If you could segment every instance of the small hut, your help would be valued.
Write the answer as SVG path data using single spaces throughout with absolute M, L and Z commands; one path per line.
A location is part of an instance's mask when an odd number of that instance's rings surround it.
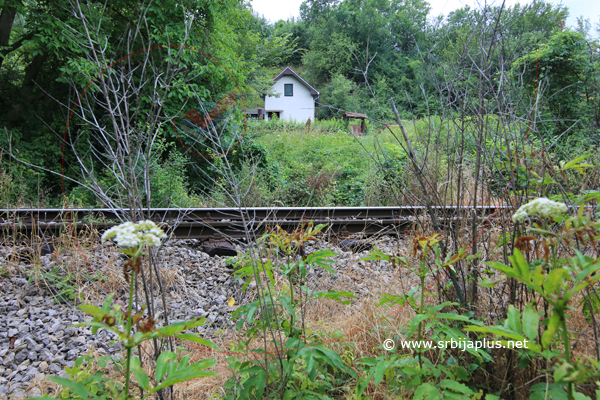
M 366 114 L 354 113 L 350 112 L 346 112 L 341 116 L 344 118 L 347 128 L 350 124 L 349 123 L 350 118 L 358 119 L 362 120 L 360 125 L 352 125 L 353 133 L 357 134 L 361 134 L 365 133 L 366 129 L 366 122 L 367 116 Z
M 264 118 L 264 109 L 262 108 L 259 108 L 255 109 L 246 109 L 246 113 L 247 117 L 249 117 L 255 119 L 263 120 Z

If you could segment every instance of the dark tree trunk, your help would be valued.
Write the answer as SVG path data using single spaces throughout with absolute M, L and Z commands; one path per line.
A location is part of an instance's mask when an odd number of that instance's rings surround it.
M 12 28 L 17 11 L 15 7 L 4 7 L 0 15 L 0 47 L 9 46 L 10 35 L 12 30 Z M 12 50 L 8 49 L 2 51 L 2 56 L 0 56 L 0 67 L 1 69 L 5 56 Z
M 34 79 L 36 79 L 42 68 L 45 62 L 48 58 L 48 54 L 39 54 L 34 57 L 30 63 L 25 69 L 25 76 L 20 91 L 18 99 L 7 112 L 7 120 L 13 123 L 19 120 L 25 108 L 34 106 L 41 98 L 45 97 L 45 93 L 38 90 L 36 94 Z

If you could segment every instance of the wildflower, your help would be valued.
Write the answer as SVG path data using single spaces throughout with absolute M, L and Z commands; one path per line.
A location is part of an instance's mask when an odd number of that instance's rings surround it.
M 550 200 L 546 198 L 538 198 L 520 207 L 513 216 L 513 223 L 521 222 L 532 216 L 545 217 L 550 218 L 561 214 L 567 211 L 567 206 L 563 203 Z
M 160 246 L 162 237 L 163 238 L 167 235 L 151 221 L 147 220 L 136 224 L 132 222 L 127 222 L 107 230 L 102 236 L 102 242 L 113 238 L 118 245 L 122 247 L 132 248 L 146 246 Z

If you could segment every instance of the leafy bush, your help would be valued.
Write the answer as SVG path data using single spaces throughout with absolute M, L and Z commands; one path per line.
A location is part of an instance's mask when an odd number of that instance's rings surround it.
M 576 217 L 567 217 L 555 203 L 545 199 L 538 199 L 539 204 L 533 213 L 529 204 L 521 207 L 513 218 L 518 222 L 531 218 L 538 220 L 526 229 L 528 234 L 517 238 L 513 255 L 509 258 L 511 266 L 496 262 L 485 263 L 502 274 L 501 279 L 481 281 L 480 286 L 493 287 L 506 279 L 513 279 L 528 288 L 536 296 L 521 311 L 510 304 L 507 317 L 502 326 L 486 326 L 480 323 L 467 327 L 470 331 L 490 334 L 515 340 L 528 340 L 532 343 L 526 349 L 520 351 L 521 366 L 528 366 L 532 359 L 540 358 L 548 362 L 548 375 L 553 377 L 552 387 L 535 386 L 531 388 L 533 398 L 539 397 L 538 392 L 551 394 L 551 398 L 590 399 L 575 390 L 575 385 L 595 380 L 599 373 L 598 361 L 587 357 L 575 358 L 572 354 L 572 343 L 567 325 L 568 311 L 572 302 L 582 293 L 588 293 L 580 301 L 580 307 L 598 310 L 597 296 L 589 296 L 588 288 L 600 281 L 600 264 L 596 258 L 585 255 L 572 244 L 579 240 L 581 245 L 588 241 L 594 248 L 599 235 L 600 222 L 583 214 L 583 204 Z M 572 248 L 573 256 L 560 257 L 558 249 L 565 245 Z M 536 258 L 528 262 L 525 254 L 534 252 Z M 544 303 L 543 314 L 538 311 L 539 303 Z M 545 330 L 541 333 L 540 326 L 545 326 Z
M 365 202 L 365 194 L 366 190 L 364 181 L 365 177 L 362 171 L 350 168 L 345 168 L 336 176 L 334 184 L 335 189 L 332 195 L 334 204 L 348 206 L 362 206 Z
M 354 371 L 347 366 L 338 353 L 326 347 L 306 330 L 302 321 L 306 304 L 320 298 L 329 298 L 348 304 L 342 297 L 353 298 L 352 293 L 331 291 L 325 292 L 312 291 L 305 284 L 308 270 L 319 266 L 332 273 L 330 257 L 336 254 L 329 250 L 317 251 L 296 260 L 294 255 L 308 241 L 314 240 L 325 226 L 321 225 L 314 227 L 310 224 L 290 234 L 279 227 L 260 240 L 285 256 L 280 264 L 267 259 L 252 258 L 253 262 L 241 262 L 235 273 L 239 279 L 250 278 L 244 283 L 243 290 L 247 289 L 251 279 L 256 277 L 260 300 L 241 306 L 232 315 L 238 319 L 237 329 L 241 330 L 246 326 L 245 333 L 249 339 L 240 341 L 234 350 L 245 353 L 263 353 L 266 349 L 250 349 L 250 342 L 256 337 L 267 337 L 270 332 L 281 332 L 267 339 L 279 352 L 270 355 L 274 360 L 241 361 L 232 356 L 228 360 L 234 373 L 224 386 L 227 390 L 226 399 L 246 399 L 261 398 L 268 393 L 268 398 L 286 399 L 303 398 L 330 398 L 329 394 L 336 391 L 346 381 L 355 376 Z M 275 291 L 275 273 L 287 279 L 288 287 L 280 291 Z
M 426 286 L 426 279 L 443 272 L 462 260 L 474 259 L 478 256 L 467 256 L 464 250 L 460 250 L 455 256 L 448 255 L 442 260 L 438 243 L 442 240 L 441 235 L 435 234 L 428 237 L 415 237 L 413 255 L 417 256 L 417 265 L 412 265 L 408 259 L 399 255 L 389 255 L 375 249 L 363 261 L 387 261 L 418 276 L 421 284 L 412 288 L 409 292 L 398 295 L 383 294 L 379 305 L 410 306 L 415 312 L 415 316 L 404 331 L 402 337 L 396 340 L 414 340 L 420 346 L 412 348 L 413 354 L 399 354 L 400 346 L 391 345 L 386 348 L 390 353 L 376 358 L 364 358 L 357 361 L 365 373 L 358 380 L 355 390 L 355 398 L 362 398 L 364 391 L 372 379 L 377 388 L 384 380 L 390 390 L 413 389 L 415 399 L 467 398 L 478 393 L 471 382 L 471 373 L 478 368 L 481 363 L 492 360 L 491 356 L 482 349 L 468 348 L 462 354 L 453 353 L 449 346 L 450 341 L 460 342 L 469 341 L 468 336 L 461 330 L 460 325 L 466 322 L 474 322 L 469 314 L 465 315 L 445 311 L 459 304 L 448 301 L 432 304 L 424 299 L 433 295 Z M 445 347 L 436 352 L 436 361 L 425 355 L 430 349 L 421 346 L 426 340 L 436 344 L 446 343 Z M 470 365 L 464 366 L 467 361 Z

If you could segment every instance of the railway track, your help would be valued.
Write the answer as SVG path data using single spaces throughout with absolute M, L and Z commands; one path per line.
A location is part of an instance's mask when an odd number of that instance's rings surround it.
M 362 232 L 366 235 L 391 234 L 396 233 L 411 226 L 418 217 L 427 215 L 425 207 L 283 207 L 276 208 L 265 207 L 242 209 L 218 208 L 175 209 L 155 208 L 147 210 L 147 215 L 156 223 L 162 223 L 169 227 L 175 238 L 192 238 L 205 239 L 223 236 L 238 239 L 262 235 L 266 228 L 278 225 L 284 229 L 290 231 L 311 220 L 315 224 L 328 224 L 328 229 L 341 235 Z M 66 231 L 93 229 L 101 232 L 127 219 L 127 210 L 97 209 L 0 209 L 0 233 L 4 238 L 21 234 L 28 237 L 32 234 L 50 236 Z M 449 207 L 434 207 L 437 217 L 445 223 L 475 216 L 480 219 L 486 219 L 495 212 L 510 209 L 509 207 Z

